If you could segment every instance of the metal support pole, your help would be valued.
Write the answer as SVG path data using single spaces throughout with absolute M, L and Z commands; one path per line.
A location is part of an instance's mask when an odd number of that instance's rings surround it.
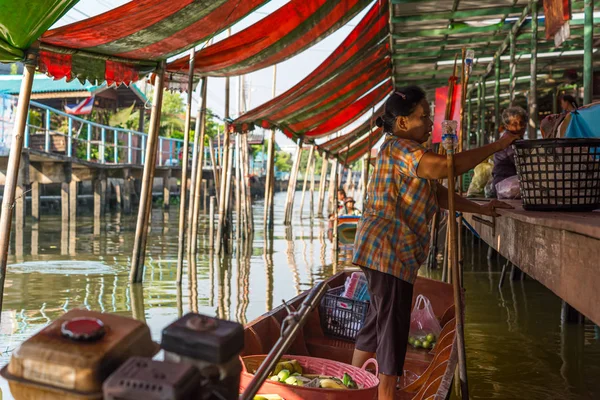
M 478 118 L 478 122 L 476 146 L 477 147 L 481 146 L 484 127 L 484 108 L 483 104 L 482 95 L 483 90 L 482 87 L 484 86 L 480 80 L 477 87 L 478 89 L 477 93 L 478 95 L 478 107 L 477 112 Z
M 510 69 L 509 73 L 510 79 L 510 103 L 512 106 L 515 99 L 516 81 L 516 45 L 515 34 L 511 31 L 509 35 L 510 45 Z
M 178 233 L 178 248 L 177 271 L 176 282 L 179 286 L 182 281 L 185 240 L 185 222 L 187 202 L 187 191 L 189 160 L 189 144 L 191 125 L 191 113 L 193 89 L 193 72 L 195 60 L 195 48 L 192 48 L 190 55 L 188 82 L 186 112 L 186 116 L 184 130 L 182 162 L 182 175 L 180 187 L 180 205 Z M 128 136 L 131 137 L 131 132 Z
M 206 125 L 207 87 L 207 77 L 202 77 L 202 87 L 201 92 L 202 100 L 196 120 L 197 127 L 199 126 L 199 136 L 198 140 L 199 146 L 198 155 L 193 202 L 191 201 L 192 216 L 191 225 L 191 234 L 189 238 L 189 251 L 192 255 L 196 255 L 197 247 L 198 221 L 201 198 L 201 188 L 203 169 L 204 145 L 204 141 L 206 129 Z
M 501 120 L 500 103 L 500 89 L 501 67 L 501 57 L 496 55 L 495 60 L 495 86 L 494 97 L 495 119 L 495 129 L 494 136 L 495 140 L 498 140 L 500 133 Z
M 148 226 L 151 214 L 152 198 L 152 189 L 156 164 L 156 157 L 160 124 L 160 116 L 163 96 L 164 78 L 166 64 L 163 60 L 157 70 L 155 80 L 155 95 L 153 100 L 145 161 L 142 180 L 142 187 L 135 234 L 130 275 L 130 282 L 135 283 L 141 283 L 143 279 L 146 243 L 148 232 Z
M 530 75 L 531 75 L 529 95 L 529 116 L 528 139 L 537 139 L 538 123 L 537 85 L 537 54 L 538 50 L 537 46 L 538 22 L 538 0 L 531 0 L 530 2 L 532 19 L 531 28 L 532 33 L 531 44 Z
M 593 0 L 584 0 L 584 58 L 583 62 L 584 66 L 584 74 L 583 78 L 584 90 L 584 105 L 591 104 L 593 97 L 593 32 L 594 20 L 593 16 L 594 12 L 594 4 Z
M 27 118 L 28 115 L 31 92 L 35 71 L 37 58 L 35 53 L 29 53 L 24 64 L 23 76 L 20 88 L 15 120 L 13 128 L 12 138 L 5 181 L 0 218 L 0 312 L 2 309 L 2 305 L 9 247 L 13 208 L 18 181 L 18 175 L 20 164 Z

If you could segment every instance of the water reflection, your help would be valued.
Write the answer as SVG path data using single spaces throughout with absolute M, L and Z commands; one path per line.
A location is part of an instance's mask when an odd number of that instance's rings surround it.
M 4 309 L 0 322 L 0 364 L 5 364 L 19 343 L 68 310 L 76 307 L 111 312 L 147 321 L 154 339 L 159 340 L 162 329 L 176 318 L 191 311 L 247 322 L 312 286 L 315 281 L 331 275 L 339 267 L 334 263 L 327 220 L 295 220 L 291 227 L 282 227 L 284 194 L 278 192 L 275 197 L 275 224 L 273 232 L 264 234 L 261 218 L 256 218 L 252 240 L 232 242 L 232 254 L 215 256 L 209 234 L 211 227 L 207 215 L 201 215 L 197 257 L 185 261 L 181 286 L 176 284 L 177 210 L 166 212 L 157 208 L 152 213 L 153 228 L 149 234 L 147 263 L 144 285 L 129 285 L 128 278 L 132 240 L 135 230 L 135 216 L 112 212 L 99 219 L 83 213 L 65 229 L 58 215 L 43 215 L 38 223 L 27 218 L 26 224 L 12 238 Z M 508 279 L 501 291 L 497 286 L 503 260 L 497 257 L 486 259 L 487 248 L 467 234 L 465 241 L 466 339 L 472 398 L 583 399 L 600 398 L 600 353 L 599 332 L 594 325 L 574 326 L 560 323 L 560 300 L 533 279 L 514 281 Z M 339 269 L 347 266 L 351 256 L 351 248 L 340 247 Z M 439 279 L 442 270 L 423 271 L 422 275 Z M 6 382 L 0 381 L 3 399 L 10 398 Z M 255 202 L 255 215 L 262 216 L 262 203 Z

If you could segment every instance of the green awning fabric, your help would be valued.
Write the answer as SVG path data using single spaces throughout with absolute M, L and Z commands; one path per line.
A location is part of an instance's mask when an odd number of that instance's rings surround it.
M 384 133 L 382 128 L 377 128 L 371 133 L 364 136 L 355 142 L 351 144 L 349 148 L 344 149 L 335 155 L 340 162 L 345 165 L 348 166 L 357 161 L 371 150 L 374 145 L 380 140 Z
M 25 52 L 32 44 L 36 40 L 52 25 L 66 13 L 73 6 L 80 0 L 24 0 L 20 1 L 10 0 L 0 0 L 0 62 L 11 62 L 22 61 L 25 57 Z

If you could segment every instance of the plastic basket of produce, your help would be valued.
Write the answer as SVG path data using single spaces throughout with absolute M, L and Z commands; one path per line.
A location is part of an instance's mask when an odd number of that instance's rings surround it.
M 379 382 L 378 377 L 378 366 L 374 359 L 368 360 L 362 368 L 355 367 L 341 362 L 306 356 L 283 356 L 275 368 L 259 390 L 257 394 L 276 394 L 287 400 L 370 400 L 376 398 Z M 241 382 L 241 390 L 243 391 L 254 377 L 254 373 L 265 359 L 266 355 L 242 356 L 243 368 Z M 374 364 L 376 375 L 372 374 L 364 369 L 370 364 Z
M 369 308 L 369 302 L 343 297 L 342 294 L 346 289 L 342 286 L 337 288 L 331 289 L 324 295 L 319 307 L 321 326 L 325 334 L 336 337 L 349 340 L 355 340 L 359 331 L 363 327 L 367 312 Z
M 529 210 L 552 211 L 589 211 L 600 207 L 600 139 L 544 139 L 540 140 L 522 140 L 514 143 L 516 165 L 520 183 L 521 195 L 524 209 Z

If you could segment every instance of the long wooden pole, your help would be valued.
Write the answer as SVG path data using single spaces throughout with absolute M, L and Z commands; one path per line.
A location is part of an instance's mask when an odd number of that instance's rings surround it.
M 8 254 L 10 242 L 10 235 L 12 220 L 12 214 L 18 180 L 18 176 L 24 139 L 34 75 L 35 71 L 37 58 L 35 54 L 29 53 L 24 65 L 23 76 L 20 88 L 15 120 L 13 128 L 12 139 L 7 168 L 0 219 L 0 312 L 2 309 L 4 285 L 6 275 Z
M 151 214 L 152 198 L 152 189 L 156 164 L 156 157 L 160 127 L 160 118 L 163 96 L 164 78 L 166 62 L 162 61 L 157 70 L 155 80 L 155 95 L 153 100 L 145 161 L 142 180 L 142 187 L 135 234 L 130 275 L 130 281 L 133 283 L 141 283 L 143 279 L 146 243 L 148 232 L 148 226 Z
M 243 135 L 243 140 L 244 144 L 243 151 L 244 162 L 243 167 L 243 181 L 245 189 L 246 209 L 246 221 L 247 225 L 246 228 L 249 234 L 253 232 L 254 226 L 253 216 L 252 199 L 251 187 L 249 178 L 250 176 L 250 170 L 248 135 Z M 246 236 L 250 238 L 250 235 Z
M 240 140 L 240 134 L 235 134 L 235 151 L 234 155 L 235 163 L 235 190 L 234 194 L 235 198 L 235 202 L 236 224 L 235 222 L 236 229 L 235 236 L 236 234 L 236 239 L 240 239 L 241 228 L 242 224 L 241 199 L 241 177 L 240 170 L 241 164 L 240 151 L 241 147 Z
M 338 165 L 338 161 L 336 157 L 332 162 L 332 167 L 330 172 L 329 189 L 328 213 L 337 215 L 337 186 L 336 188 L 337 183 L 335 177 L 337 173 Z
M 315 151 L 311 166 L 311 174 L 310 195 L 309 199 L 310 213 L 311 220 L 314 216 L 314 202 L 315 180 L 316 158 L 316 153 Z M 315 147 L 314 144 L 313 147 Z
M 537 64 L 538 42 L 537 38 L 538 30 L 538 0 L 531 0 L 530 4 L 532 20 L 531 23 L 531 31 L 532 35 L 531 44 L 530 74 L 531 78 L 530 82 L 529 101 L 529 120 L 528 139 L 537 139 L 538 119 L 537 70 Z
M 222 148 L 223 146 L 221 161 L 221 176 L 219 200 L 219 213 L 217 229 L 217 235 L 215 252 L 218 256 L 221 252 L 221 248 L 223 243 L 224 234 L 227 228 L 223 225 L 227 223 L 225 212 L 227 212 L 226 204 L 227 205 L 226 193 L 228 174 L 230 135 L 228 124 L 226 121 L 223 143 Z M 229 117 L 230 97 L 230 78 L 226 76 L 225 87 L 225 120 L 227 121 Z
M 216 195 L 216 200 L 218 204 L 219 199 L 218 197 L 219 193 L 218 188 L 220 188 L 219 182 L 220 182 L 217 163 L 216 162 L 216 158 L 214 152 L 213 143 L 212 138 L 208 137 L 209 150 L 210 158 L 212 166 L 213 172 L 213 179 Z
M 469 75 L 467 74 L 466 61 L 466 49 L 462 48 L 461 91 L 461 106 L 459 116 L 460 126 L 460 130 L 458 138 L 458 151 L 463 152 L 463 147 L 465 131 L 464 124 L 464 114 L 466 102 L 466 95 L 468 84 Z M 462 232 L 463 218 L 462 213 L 458 218 L 458 262 L 457 264 L 460 270 L 460 282 L 462 288 L 463 266 L 463 236 Z M 459 195 L 463 196 L 463 177 L 462 174 L 459 178 Z
M 272 197 L 274 181 L 274 169 L 275 135 L 275 130 L 271 129 L 268 145 L 267 165 L 265 187 L 265 206 L 263 220 L 265 228 L 272 226 L 272 221 L 269 221 L 270 211 L 272 207 Z M 276 88 L 277 64 L 273 65 L 272 98 L 276 97 Z
M 319 195 L 317 207 L 317 217 L 322 219 L 323 215 L 324 199 L 326 184 L 328 167 L 329 161 L 325 152 L 323 150 L 322 155 L 322 165 L 320 181 L 319 188 Z
M 307 188 L 309 176 L 309 173 L 311 165 L 314 152 L 314 146 L 313 144 L 310 148 L 308 157 L 305 169 L 304 180 L 299 211 L 300 219 L 302 219 L 304 202 L 305 198 L 305 193 Z
M 296 183 L 302 151 L 302 142 L 299 138 L 298 143 L 298 147 L 295 160 L 294 161 L 288 184 L 288 188 L 284 218 L 284 224 L 288 226 L 291 222 L 293 210 L 294 197 L 296 189 Z
M 459 370 L 460 386 L 462 399 L 469 399 L 468 386 L 465 345 L 464 336 L 464 321 L 463 306 L 458 265 L 458 248 L 456 219 L 454 217 L 456 209 L 454 199 L 455 192 L 454 189 L 455 180 L 454 147 L 456 140 L 455 136 L 447 135 L 449 136 L 445 141 L 445 146 L 447 154 L 448 180 L 448 210 L 449 214 L 448 223 L 449 241 L 448 256 L 449 266 L 451 271 L 454 299 L 456 310 L 456 322 Z
M 195 255 L 197 251 L 197 244 L 198 228 L 199 212 L 201 200 L 201 189 L 203 170 L 205 144 L 206 124 L 207 102 L 207 86 L 208 84 L 207 77 L 202 77 L 202 87 L 201 92 L 202 100 L 196 123 L 200 130 L 198 141 L 199 142 L 198 157 L 195 184 L 192 212 L 192 220 L 189 251 L 193 255 Z
M 183 270 L 183 262 L 185 250 L 185 221 L 187 202 L 187 193 L 188 175 L 189 143 L 191 124 L 191 113 L 193 89 L 193 70 L 195 59 L 195 48 L 192 48 L 190 55 L 187 96 L 186 111 L 186 117 L 184 129 L 184 137 L 182 161 L 182 175 L 180 189 L 180 205 L 179 220 L 178 243 L 178 248 L 177 271 L 176 282 L 179 286 L 182 280 Z

